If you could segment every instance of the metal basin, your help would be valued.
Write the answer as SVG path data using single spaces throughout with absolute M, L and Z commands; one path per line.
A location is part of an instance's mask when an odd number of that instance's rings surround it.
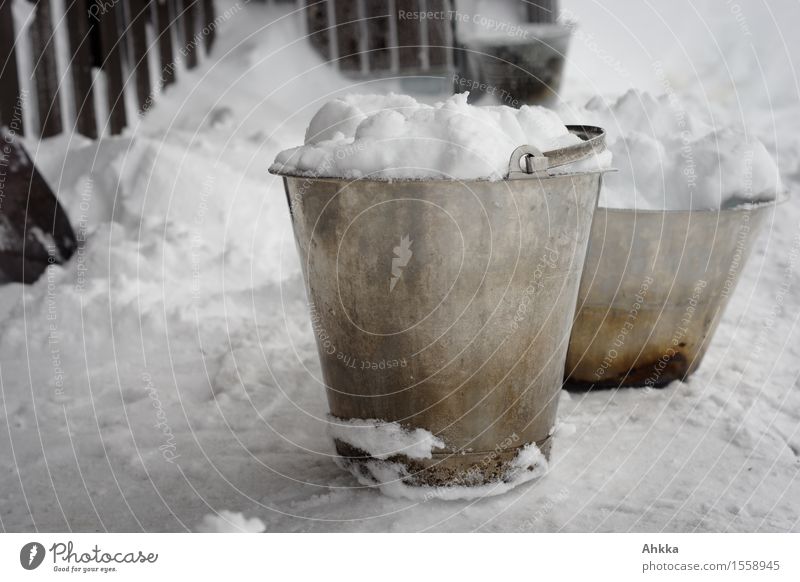
M 404 484 L 415 486 L 479 485 L 507 479 L 520 449 L 533 442 L 548 455 L 572 319 L 602 172 L 592 172 L 549 176 L 541 163 L 545 155 L 523 148 L 515 153 L 510 179 L 499 181 L 408 181 L 347 180 L 283 176 L 300 256 L 331 415 L 339 419 L 374 419 L 397 423 L 407 429 L 426 429 L 446 444 L 428 459 L 410 458 L 400 453 L 385 460 L 405 466 Z M 372 457 L 348 442 L 336 441 L 336 449 L 353 472 L 363 476 Z M 522 159 L 534 174 L 519 171 Z
M 579 390 L 631 386 L 661 387 L 675 380 L 683 380 L 693 373 L 700 364 L 762 226 L 774 209 L 774 202 L 760 205 L 721 210 L 693 211 L 644 211 L 598 208 L 595 214 L 565 369 L 566 388 Z
M 463 79 L 475 82 L 469 86 L 471 94 L 476 96 L 483 92 L 491 93 L 501 104 L 517 106 L 524 104 L 539 104 L 549 102 L 557 98 L 572 30 L 569 26 L 557 24 L 540 24 L 529 26 L 525 36 L 511 37 L 464 39 L 462 52 L 461 79 L 455 79 L 454 86 L 457 92 L 465 90 L 459 83 Z

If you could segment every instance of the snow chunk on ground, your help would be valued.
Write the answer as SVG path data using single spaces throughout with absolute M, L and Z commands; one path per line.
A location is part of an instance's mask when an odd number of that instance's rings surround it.
M 265 524 L 258 518 L 245 518 L 242 513 L 223 510 L 216 514 L 207 514 L 203 519 L 202 523 L 197 527 L 196 531 L 202 533 L 262 533 L 266 528 Z
M 445 443 L 440 439 L 425 429 L 417 428 L 412 430 L 402 427 L 399 423 L 370 419 L 355 419 L 343 420 L 330 416 L 328 431 L 331 438 L 339 440 L 377 459 L 385 460 L 392 456 L 401 454 L 412 459 L 430 459 L 434 448 L 440 449 L 445 448 Z
M 715 128 L 706 124 L 684 106 L 675 96 L 663 95 L 657 98 L 646 92 L 630 90 L 611 104 L 599 97 L 593 98 L 578 116 L 581 121 L 599 125 L 607 131 L 607 141 L 619 172 L 607 175 L 600 197 L 600 206 L 614 208 L 633 208 L 653 210 L 695 210 L 729 208 L 744 203 L 773 201 L 783 190 L 777 166 L 763 144 L 753 136 L 728 128 Z
M 532 145 L 544 152 L 579 143 L 581 139 L 570 133 L 556 113 L 543 107 L 527 106 L 516 109 L 504 106 L 481 107 L 467 104 L 467 93 L 461 93 L 433 106 L 417 102 L 414 98 L 402 95 L 352 95 L 329 102 L 317 112 L 306 131 L 305 145 L 280 152 L 271 168 L 272 173 L 355 179 L 363 177 L 382 179 L 418 179 L 427 178 L 500 180 L 507 175 L 509 160 L 514 150 L 521 145 Z M 599 155 L 594 167 L 609 166 L 611 156 Z

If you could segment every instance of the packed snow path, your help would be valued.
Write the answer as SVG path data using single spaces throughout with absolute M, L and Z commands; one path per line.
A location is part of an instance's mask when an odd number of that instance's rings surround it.
M 87 243 L 65 268 L 54 268 L 33 287 L 3 286 L 0 313 L 0 527 L 6 531 L 161 531 L 235 528 L 274 531 L 417 531 L 421 530 L 580 531 L 800 531 L 800 331 L 800 201 L 796 198 L 773 213 L 700 370 L 689 382 L 658 391 L 626 390 L 563 397 L 551 468 L 546 477 L 498 497 L 468 502 L 393 500 L 361 486 L 334 464 L 325 430 L 327 409 L 281 182 L 266 173 L 278 150 L 301 143 L 306 124 L 321 103 L 347 90 L 379 90 L 369 82 L 353 87 L 317 60 L 292 18 L 259 5 L 236 10 L 221 26 L 215 56 L 161 99 L 132 135 L 92 144 L 68 137 L 27 144 Z M 789 28 L 800 16 L 800 6 L 793 2 L 747 3 L 738 14 L 711 2 L 664 3 L 660 10 L 619 0 L 602 5 L 565 1 L 567 10 L 587 24 L 573 40 L 564 97 L 582 104 L 595 92 L 621 92 L 632 84 L 656 92 L 670 91 L 722 121 L 745 124 L 776 155 L 788 188 L 796 190 L 800 179 L 800 97 L 794 65 L 800 46 Z

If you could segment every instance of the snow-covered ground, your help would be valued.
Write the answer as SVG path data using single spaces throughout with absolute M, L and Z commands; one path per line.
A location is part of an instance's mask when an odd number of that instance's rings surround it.
M 266 173 L 278 150 L 301 144 L 307 122 L 323 102 L 343 92 L 400 89 L 398 82 L 367 82 L 354 86 L 320 62 L 300 35 L 302 27 L 287 12 L 257 4 L 234 10 L 220 28 L 214 56 L 172 89 L 129 135 L 93 143 L 67 136 L 27 145 L 68 209 L 84 245 L 66 267 L 53 268 L 34 285 L 0 287 L 0 526 L 3 530 L 148 531 L 235 529 L 278 531 L 416 531 L 420 530 L 577 531 L 800 531 L 800 332 L 796 326 L 800 308 L 800 200 L 795 198 L 772 214 L 700 370 L 688 382 L 657 391 L 629 390 L 563 395 L 549 474 L 503 495 L 469 502 L 396 500 L 364 487 L 335 465 L 326 432 L 327 408 L 281 181 Z M 715 2 L 568 1 L 563 4 L 578 21 L 564 86 L 564 99 L 582 105 L 593 93 L 618 94 L 630 86 L 673 94 L 717 124 L 734 124 L 760 138 L 777 158 L 786 185 L 795 191 L 800 180 L 800 89 L 794 66 L 800 62 L 800 40 L 795 33 L 800 5 L 793 1 Z

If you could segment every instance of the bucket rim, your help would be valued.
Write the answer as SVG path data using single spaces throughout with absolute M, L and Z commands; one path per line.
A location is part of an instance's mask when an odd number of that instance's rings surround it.
M 354 178 L 334 177 L 319 177 L 302 173 L 283 172 L 269 169 L 270 174 L 284 178 L 304 179 L 317 182 L 354 183 L 412 184 L 444 184 L 459 183 L 463 184 L 484 183 L 498 184 L 503 183 L 516 183 L 525 182 L 525 179 L 510 179 L 506 176 L 500 179 L 483 178 L 471 179 L 464 179 L 441 177 L 443 178 L 391 178 L 372 176 Z M 531 181 L 570 177 L 576 177 L 602 174 L 619 171 L 615 168 L 599 168 L 595 170 L 586 170 L 575 172 L 556 173 L 538 176 L 532 176 L 526 179 Z
M 787 191 L 783 191 L 774 199 L 748 203 L 743 203 L 736 206 L 716 209 L 651 209 L 621 208 L 609 207 L 598 205 L 596 210 L 608 213 L 616 214 L 645 215 L 669 215 L 673 216 L 680 215 L 704 215 L 735 214 L 744 212 L 761 211 L 772 207 L 776 207 L 789 201 L 793 196 Z

